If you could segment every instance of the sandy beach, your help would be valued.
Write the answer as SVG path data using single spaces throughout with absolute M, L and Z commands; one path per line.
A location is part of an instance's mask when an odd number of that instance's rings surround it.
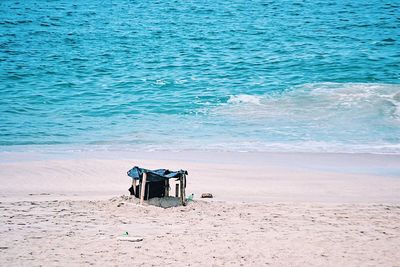
M 143 1 L 36 1 L 0 1 L 0 267 L 43 266 L 283 266 L 295 267 L 324 266 L 340 267 L 367 266 L 400 267 L 400 38 L 399 1 Z M 133 195 L 161 197 L 139 200 L 130 195 L 130 187 Z M 168 169 L 175 172 L 150 172 L 158 169 Z M 200 198 L 205 193 L 213 198 Z
M 3 152 L 0 165 L 0 226 L 0 265 L 5 266 L 29 266 L 50 265 L 73 266 L 92 265 L 107 266 L 132 265 L 155 266 L 165 265 L 184 266 L 399 266 L 400 258 L 400 202 L 399 155 L 347 154 L 189 152 L 173 153 L 87 152 L 55 154 L 31 152 Z M 194 193 L 195 200 L 185 207 L 177 207 L 166 209 L 148 205 L 141 206 L 127 195 L 130 181 L 125 172 L 135 165 L 147 168 L 185 169 L 189 170 L 187 194 Z M 199 198 L 202 192 L 212 192 L 216 198 L 206 201 Z M 125 232 L 136 242 L 120 240 Z

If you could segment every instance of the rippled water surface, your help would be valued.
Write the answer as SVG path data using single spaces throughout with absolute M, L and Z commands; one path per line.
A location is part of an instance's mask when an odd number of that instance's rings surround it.
M 188 149 L 310 151 L 326 151 L 400 153 L 400 6 L 398 1 L 152 1 L 0 1 L 0 150 L 6 150 L 17 145 L 117 146 L 150 149 Z

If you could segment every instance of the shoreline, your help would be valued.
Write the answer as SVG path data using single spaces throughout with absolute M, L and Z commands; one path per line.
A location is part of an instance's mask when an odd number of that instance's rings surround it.
M 210 147 L 194 148 L 198 145 L 201 146 L 201 144 L 194 144 L 190 147 L 175 147 L 141 146 L 134 144 L 89 144 L 85 143 L 63 144 L 26 144 L 0 145 L 0 154 L 19 153 L 26 152 L 40 154 L 44 154 L 87 153 L 106 153 L 121 152 L 129 154 L 139 150 L 145 153 L 230 153 L 260 153 L 293 154 L 357 154 L 380 155 L 400 155 L 400 144 L 392 144 L 388 146 L 371 146 L 369 148 L 350 149 L 354 148 L 352 145 L 336 144 L 345 148 L 339 149 L 333 149 L 329 147 L 320 146 L 314 147 L 306 142 L 292 147 L 282 144 L 273 144 L 269 147 L 261 146 L 261 150 L 254 147 L 233 147 L 229 149 L 215 145 Z

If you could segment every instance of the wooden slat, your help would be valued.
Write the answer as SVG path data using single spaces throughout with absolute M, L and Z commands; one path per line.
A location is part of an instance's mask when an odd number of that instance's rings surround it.
M 182 180 L 182 190 L 181 188 L 182 196 L 182 205 L 185 206 L 186 204 L 186 191 L 185 193 L 186 185 L 186 177 L 187 176 L 183 175 Z
M 132 184 L 133 188 L 134 196 L 136 195 L 136 185 L 137 183 L 135 179 L 132 179 Z
M 180 194 L 181 204 L 184 205 L 184 201 L 183 186 L 183 178 L 181 177 L 179 182 L 180 186 Z
M 166 179 L 165 182 L 165 191 L 164 196 L 167 197 L 169 196 L 169 179 Z
M 179 184 L 177 183 L 175 187 L 175 197 L 179 197 Z
M 140 200 L 140 204 L 142 205 L 144 200 L 145 190 L 146 185 L 147 175 L 148 174 L 144 173 L 143 174 L 141 185 Z
M 186 175 L 184 175 L 183 178 L 183 198 L 184 202 L 183 205 L 186 205 Z
M 147 196 L 147 200 L 149 200 L 150 192 L 150 183 L 147 183 L 147 189 L 148 195 Z

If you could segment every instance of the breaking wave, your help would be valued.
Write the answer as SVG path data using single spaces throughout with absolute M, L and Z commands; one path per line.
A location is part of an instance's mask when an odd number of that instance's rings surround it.
M 231 104 L 249 103 L 250 104 L 260 105 L 261 103 L 262 97 L 258 96 L 242 94 L 235 96 L 230 96 L 230 97 L 227 102 Z
M 333 83 L 318 83 L 298 86 L 279 93 L 270 93 L 263 95 L 238 95 L 232 96 L 223 104 L 213 109 L 211 113 L 217 118 L 222 117 L 233 124 L 243 125 L 242 133 L 256 142 L 261 150 L 285 146 L 286 150 L 310 150 L 314 151 L 381 152 L 400 153 L 400 85 L 394 84 Z
M 318 84 L 308 84 L 290 89 L 282 93 L 259 95 L 260 96 L 243 94 L 230 96 L 227 103 L 215 109 L 215 113 L 226 114 L 231 114 L 235 116 L 242 116 L 255 115 L 258 117 L 284 117 L 288 116 L 313 120 L 333 117 L 337 118 L 338 114 L 345 117 L 341 118 L 345 120 L 351 119 L 370 118 L 392 119 L 397 120 L 400 118 L 400 85 L 374 84 L 349 84 L 327 83 L 322 83 Z

